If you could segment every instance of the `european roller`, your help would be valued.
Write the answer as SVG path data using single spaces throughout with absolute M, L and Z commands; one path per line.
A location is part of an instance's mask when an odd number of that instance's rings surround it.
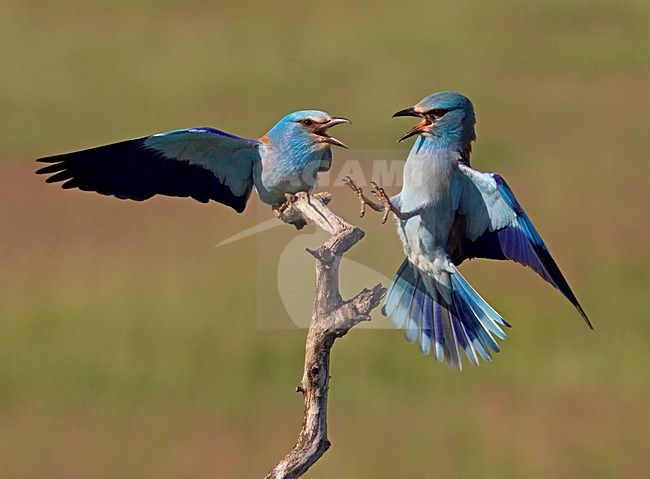
M 191 128 L 156 134 L 80 151 L 43 158 L 36 161 L 52 164 L 36 171 L 40 174 L 52 174 L 46 179 L 48 183 L 61 182 L 64 189 L 77 188 L 123 199 L 143 201 L 157 194 L 178 197 L 191 197 L 205 204 L 210 200 L 230 206 L 238 212 L 243 211 L 254 187 L 261 200 L 277 209 L 286 203 L 286 195 L 303 191 L 308 192 L 315 186 L 318 172 L 329 170 L 332 160 L 331 145 L 347 148 L 345 144 L 327 134 L 327 129 L 350 120 L 315 110 L 293 112 L 282 119 L 265 135 L 258 139 L 248 139 L 208 127 Z
M 479 356 L 488 362 L 499 347 L 494 338 L 506 338 L 502 326 L 510 326 L 472 287 L 456 268 L 466 259 L 481 258 L 515 261 L 529 267 L 557 289 L 575 306 L 590 327 L 590 322 L 542 239 L 503 178 L 495 173 L 477 171 L 470 166 L 471 143 L 476 139 L 474 109 L 469 99 L 457 92 L 439 92 L 426 97 L 413 107 L 396 112 L 393 117 L 416 117 L 422 120 L 398 140 L 418 136 L 405 164 L 402 191 L 390 199 L 375 182 L 373 193 L 381 200 L 378 204 L 368 199 L 352 181 L 347 181 L 362 201 L 362 215 L 366 204 L 384 213 L 384 223 L 390 211 L 395 214 L 406 257 L 390 285 L 382 310 L 383 315 L 391 316 L 395 327 L 404 329 L 407 340 L 412 343 L 417 341 L 422 354 L 432 354 L 439 361 L 445 360 L 454 368 L 461 369 L 461 349 L 473 365 L 478 365 Z

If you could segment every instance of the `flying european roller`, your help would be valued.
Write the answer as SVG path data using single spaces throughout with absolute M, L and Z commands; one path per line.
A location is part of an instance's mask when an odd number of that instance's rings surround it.
M 345 144 L 327 134 L 329 128 L 350 121 L 318 110 L 303 110 L 286 115 L 267 133 L 259 139 L 248 139 L 208 127 L 191 128 L 156 134 L 80 151 L 42 158 L 37 161 L 51 164 L 38 170 L 38 174 L 50 174 L 47 183 L 61 182 L 64 189 L 76 188 L 124 199 L 143 201 L 155 195 L 190 197 L 204 203 L 212 200 L 231 207 L 238 212 L 243 211 L 254 187 L 262 202 L 272 205 L 276 210 L 287 204 L 286 195 L 303 191 L 308 192 L 315 186 L 318 173 L 329 170 L 332 162 L 331 145 L 347 148 Z
M 407 257 L 398 270 L 388 290 L 382 310 L 383 315 L 391 316 L 395 327 L 404 329 L 408 342 L 418 342 L 422 354 L 431 354 L 439 361 L 446 360 L 450 366 L 461 370 L 461 350 L 471 363 L 478 366 L 479 356 L 488 362 L 499 347 L 494 338 L 506 338 L 502 326 L 510 325 L 479 295 L 460 273 L 457 266 L 467 259 L 480 258 L 515 261 L 529 267 L 557 289 L 574 305 L 590 327 L 590 322 L 542 239 L 503 178 L 495 173 L 477 171 L 470 166 L 471 143 L 476 139 L 474 108 L 469 99 L 459 93 L 446 91 L 429 95 L 414 106 L 395 113 L 393 117 L 416 117 L 421 121 L 398 140 L 418 136 L 405 164 L 401 193 L 389 199 L 380 186 L 373 182 L 379 203 L 373 202 L 348 178 L 348 183 L 362 201 L 362 216 L 366 204 L 375 210 L 384 213 L 384 223 L 390 211 L 394 213 L 398 224 L 397 229 Z

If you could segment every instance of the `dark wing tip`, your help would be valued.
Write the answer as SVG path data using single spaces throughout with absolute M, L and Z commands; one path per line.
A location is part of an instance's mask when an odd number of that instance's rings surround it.
M 35 174 L 47 174 L 55 172 L 65 168 L 63 162 L 60 158 L 56 157 L 46 157 L 42 158 L 39 158 L 34 161 L 41 163 L 47 163 L 47 165 L 41 167 L 35 171 Z
M 35 171 L 35 174 L 45 174 L 54 173 L 64 168 L 59 166 L 61 165 L 57 163 L 54 163 L 47 166 L 42 167 Z
M 578 302 L 577 301 L 573 304 L 579 312 L 583 318 L 588 327 L 589 327 L 593 332 L 594 328 L 586 313 Z

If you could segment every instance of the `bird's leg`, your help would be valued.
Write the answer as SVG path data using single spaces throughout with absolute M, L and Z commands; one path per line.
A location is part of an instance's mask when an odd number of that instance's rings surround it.
M 285 197 L 286 201 L 279 205 L 274 205 L 272 208 L 273 213 L 276 218 L 281 218 L 284 213 L 291 207 L 293 202 L 296 201 L 296 195 L 289 193 L 285 193 Z M 298 217 L 288 223 L 295 226 L 299 230 L 306 226 L 307 224 L 306 220 L 298 213 Z
M 276 217 L 280 217 L 285 210 L 290 207 L 293 202 L 294 202 L 296 198 L 293 194 L 289 193 L 285 193 L 285 202 L 272 208 L 273 212 L 273 213 Z
M 371 181 L 371 185 L 376 189 L 370 191 L 375 195 L 379 201 L 379 203 L 374 202 L 365 196 L 362 189 L 356 185 L 350 177 L 346 176 L 343 180 L 353 191 L 360 200 L 361 206 L 360 217 L 364 217 L 366 204 L 374 210 L 383 213 L 382 224 L 386 223 L 389 212 L 393 212 L 399 219 L 403 220 L 407 219 L 405 215 L 396 208 L 391 202 L 384 189 L 379 186 L 376 182 Z
M 375 195 L 379 201 L 382 207 L 383 215 L 382 220 L 382 224 L 386 223 L 389 213 L 393 212 L 394 215 L 401 220 L 407 219 L 406 216 L 393 205 L 390 200 L 384 189 L 379 186 L 375 181 L 370 181 L 371 185 L 376 189 L 370 191 Z
M 343 178 L 344 183 L 348 185 L 359 199 L 361 206 L 360 213 L 360 217 L 363 217 L 365 215 L 366 205 L 370 206 L 374 210 L 380 212 L 384 212 L 384 206 L 380 204 L 374 202 L 368 198 L 363 194 L 363 190 L 354 183 L 350 176 L 345 176 L 347 177 Z

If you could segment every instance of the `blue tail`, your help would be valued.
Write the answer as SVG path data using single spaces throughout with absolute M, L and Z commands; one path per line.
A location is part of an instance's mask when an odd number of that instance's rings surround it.
M 506 336 L 500 326 L 509 326 L 497 312 L 484 301 L 452 265 L 453 272 L 442 272 L 437 279 L 421 270 L 406 259 L 397 272 L 390 286 L 382 311 L 385 316 L 391 316 L 395 327 L 404 329 L 406 339 L 412 343 L 419 339 L 420 351 L 424 354 L 429 354 L 433 348 L 433 354 L 439 362 L 445 359 L 452 368 L 462 369 L 460 349 L 464 350 L 467 357 L 473 365 L 478 365 L 478 356 L 487 361 L 491 360 L 491 351 L 500 352 L 499 347 L 492 335 L 504 340 Z

